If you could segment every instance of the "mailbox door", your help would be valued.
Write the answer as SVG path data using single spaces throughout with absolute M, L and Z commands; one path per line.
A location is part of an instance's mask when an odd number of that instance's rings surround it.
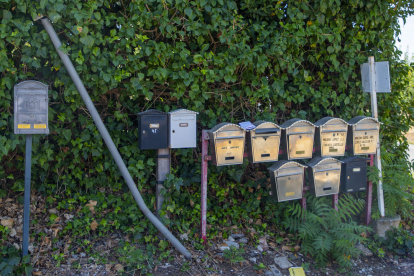
M 243 163 L 244 141 L 244 136 L 239 138 L 216 138 L 215 145 L 217 164 L 217 166 L 230 165 L 241 164 Z
M 352 192 L 365 191 L 367 183 L 367 167 L 366 162 L 362 164 L 358 162 L 353 162 L 348 164 L 347 163 L 346 178 L 345 183 L 346 183 L 345 187 L 342 190 L 345 192 Z
M 321 156 L 323 157 L 340 156 L 344 156 L 346 143 L 346 139 L 347 133 L 342 131 L 343 132 L 322 132 L 321 135 Z
M 172 114 L 170 121 L 170 131 L 169 135 L 170 139 L 170 148 L 196 148 L 196 114 Z
M 276 178 L 277 185 L 278 201 L 280 202 L 298 199 L 302 198 L 303 177 L 303 173 L 299 173 L 299 174 L 280 176 Z
M 162 116 L 152 115 L 146 115 L 148 116 L 143 115 L 141 119 L 140 138 L 140 150 L 155 149 L 159 149 L 168 148 L 168 137 L 167 120 L 167 116 L 161 115 Z
M 315 189 L 315 193 L 317 197 L 322 196 L 328 195 L 335 194 L 339 193 L 340 173 L 340 169 L 331 169 L 333 170 L 321 171 L 317 171 L 314 173 Z
M 294 134 L 288 135 L 288 152 L 289 160 L 296 159 L 305 159 L 312 158 L 313 145 L 314 135 L 313 133 L 304 133 L 302 134 Z
M 253 163 L 260 162 L 273 162 L 278 160 L 279 148 L 280 140 L 280 136 L 279 136 L 273 135 L 275 136 L 255 136 L 251 138 L 252 140 Z
M 354 155 L 362 155 L 375 154 L 376 152 L 376 148 L 378 140 L 379 131 L 377 130 L 355 130 L 354 133 Z

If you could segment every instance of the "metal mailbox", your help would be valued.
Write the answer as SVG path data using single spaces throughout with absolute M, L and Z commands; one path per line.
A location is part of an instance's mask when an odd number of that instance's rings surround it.
M 355 155 L 362 155 L 375 154 L 379 136 L 380 123 L 377 119 L 370 117 L 361 116 L 357 116 L 348 121 L 348 135 L 347 142 L 350 154 Z
M 312 158 L 315 127 L 313 124 L 306 120 L 296 119 L 290 119 L 281 125 L 282 131 L 282 149 L 286 150 L 286 153 L 284 154 L 288 160 L 299 159 L 308 159 Z
M 325 117 L 316 122 L 315 125 L 317 127 L 315 135 L 315 139 L 316 155 L 324 157 L 344 156 L 345 152 L 346 143 L 347 137 L 348 123 L 342 119 L 330 117 Z
M 352 192 L 365 191 L 367 184 L 367 162 L 368 158 L 364 158 L 359 156 L 351 156 L 342 160 L 341 183 L 341 191 L 346 192 Z
M 242 164 L 243 162 L 244 147 L 245 137 L 245 130 L 239 126 L 235 124 L 227 123 L 222 123 L 207 131 L 209 137 L 212 154 L 212 164 L 219 166 Z
M 326 157 L 316 157 L 308 163 L 308 167 L 309 187 L 311 194 L 317 197 L 335 194 L 339 193 L 340 178 L 341 172 L 341 161 L 334 158 Z
M 139 134 L 138 137 L 139 149 L 143 150 L 154 149 L 163 149 L 168 148 L 168 126 L 167 113 L 157 110 L 152 109 L 137 114 L 138 116 L 138 130 Z
M 276 124 L 271 122 L 262 121 L 258 121 L 253 124 L 257 127 L 254 129 L 249 131 L 247 135 L 247 146 L 249 154 L 249 158 L 250 162 L 254 163 L 267 162 L 274 162 L 278 160 L 280 141 L 281 132 L 281 128 Z
M 304 172 L 305 166 L 293 161 L 282 160 L 275 163 L 275 164 L 268 168 L 270 175 L 272 191 L 272 197 L 279 202 L 288 201 L 290 200 L 301 199 L 303 195 Z
M 197 123 L 197 114 L 199 113 L 190 110 L 182 109 L 177 110 L 173 111 L 168 114 L 169 126 L 169 148 L 195 148 L 197 143 L 196 139 Z
M 14 86 L 14 134 L 49 134 L 48 121 L 48 86 L 40 82 L 31 80 L 22 82 Z

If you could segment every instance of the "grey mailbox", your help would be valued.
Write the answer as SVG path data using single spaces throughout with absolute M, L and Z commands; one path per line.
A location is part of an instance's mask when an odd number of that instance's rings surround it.
M 280 127 L 276 124 L 272 122 L 258 121 L 253 124 L 257 127 L 254 129 L 249 131 L 247 135 L 247 146 L 249 154 L 249 161 L 253 163 L 268 162 L 274 162 L 278 160 L 279 150 L 281 131 Z
M 14 134 L 49 134 L 48 121 L 48 86 L 40 82 L 31 80 L 22 82 L 14 86 Z
M 341 119 L 337 118 L 330 117 L 326 117 L 321 119 L 315 123 L 316 128 L 315 139 L 316 155 L 324 157 L 344 156 L 345 152 L 346 143 L 348 126 L 347 122 Z
M 169 148 L 195 148 L 197 143 L 196 139 L 197 123 L 197 114 L 199 113 L 190 110 L 182 109 L 177 110 L 173 111 L 168 114 L 169 126 Z
M 308 159 L 312 158 L 313 148 L 314 139 L 315 127 L 312 123 L 306 120 L 298 119 L 290 119 L 281 125 L 282 131 L 282 139 L 281 143 L 282 145 L 282 149 L 285 150 L 285 154 L 286 159 L 290 160 L 297 159 Z
M 244 147 L 245 137 L 245 130 L 238 125 L 230 123 L 222 123 L 217 125 L 213 128 L 207 131 L 207 133 L 209 136 L 212 154 L 212 164 L 218 166 L 231 165 L 242 164 L 243 162 Z
M 305 166 L 293 161 L 282 160 L 277 162 L 269 168 L 272 191 L 272 197 L 279 202 L 293 200 L 302 198 L 303 194 L 304 172 Z
M 353 155 L 361 155 L 376 154 L 376 149 L 379 137 L 380 122 L 376 119 L 371 117 L 361 116 L 357 116 L 348 121 L 349 126 L 347 142 L 348 146 L 348 151 Z
M 339 193 L 340 178 L 341 172 L 341 161 L 334 158 L 326 157 L 316 157 L 310 161 L 307 165 L 308 165 L 309 189 L 312 195 L 317 197 L 335 194 Z

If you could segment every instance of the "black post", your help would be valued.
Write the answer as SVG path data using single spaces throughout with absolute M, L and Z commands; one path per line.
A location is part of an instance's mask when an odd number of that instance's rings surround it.
M 26 135 L 26 147 L 25 170 L 25 181 L 24 198 L 24 202 L 23 225 L 23 238 L 22 253 L 23 257 L 28 255 L 29 233 L 29 227 L 30 205 L 30 199 L 31 165 L 32 142 L 32 135 Z

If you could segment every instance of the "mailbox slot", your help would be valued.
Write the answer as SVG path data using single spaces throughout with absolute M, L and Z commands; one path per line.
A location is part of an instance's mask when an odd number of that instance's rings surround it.
M 308 173 L 310 190 L 311 194 L 317 197 L 335 194 L 339 194 L 339 190 L 341 171 L 341 161 L 337 160 L 333 158 L 323 157 L 316 157 L 309 162 Z
M 365 191 L 367 184 L 367 162 L 368 158 L 364 158 L 359 156 L 353 156 L 342 159 L 341 186 L 341 191 L 346 193 L 351 192 Z
M 14 134 L 49 134 L 48 121 L 48 86 L 38 81 L 24 81 L 14 86 Z
M 302 199 L 303 193 L 304 169 L 307 167 L 293 161 L 282 160 L 277 162 L 268 169 L 270 173 L 272 192 L 272 196 L 276 201 L 280 202 L 298 199 Z
M 286 150 L 285 158 L 289 160 L 296 159 L 307 159 L 312 158 L 314 138 L 315 134 L 315 126 L 308 121 L 299 119 L 291 119 L 286 122 L 281 126 L 282 130 L 282 149 Z
M 351 119 L 348 123 L 349 125 L 347 142 L 349 146 L 349 150 L 350 154 L 355 155 L 362 155 L 375 154 L 378 141 L 379 141 L 379 136 L 380 122 L 374 118 L 362 116 L 358 116 Z
M 156 149 L 161 149 L 168 148 L 168 127 L 167 114 L 161 111 L 155 110 L 149 110 L 137 114 L 138 116 L 138 129 L 139 135 L 138 137 L 139 149 L 143 150 Z
M 219 166 L 242 164 L 243 160 L 244 147 L 245 133 L 244 129 L 237 125 L 229 123 L 222 123 L 207 131 L 209 136 L 212 153 L 212 164 Z
M 345 152 L 347 139 L 348 123 L 341 119 L 337 118 L 330 117 L 326 117 L 321 119 L 315 123 L 316 129 L 315 139 L 316 155 L 323 157 L 344 156 Z
M 169 148 L 195 148 L 197 144 L 197 137 L 196 133 L 197 129 L 197 114 L 199 113 L 190 110 L 182 109 L 177 110 L 173 111 L 168 114 L 169 126 L 168 125 L 169 133 Z
M 281 131 L 280 127 L 276 124 L 271 122 L 262 121 L 258 121 L 253 124 L 257 127 L 249 132 L 248 133 L 247 142 L 247 146 L 249 154 L 249 161 L 253 163 L 268 162 L 274 162 L 278 160 L 279 152 Z

